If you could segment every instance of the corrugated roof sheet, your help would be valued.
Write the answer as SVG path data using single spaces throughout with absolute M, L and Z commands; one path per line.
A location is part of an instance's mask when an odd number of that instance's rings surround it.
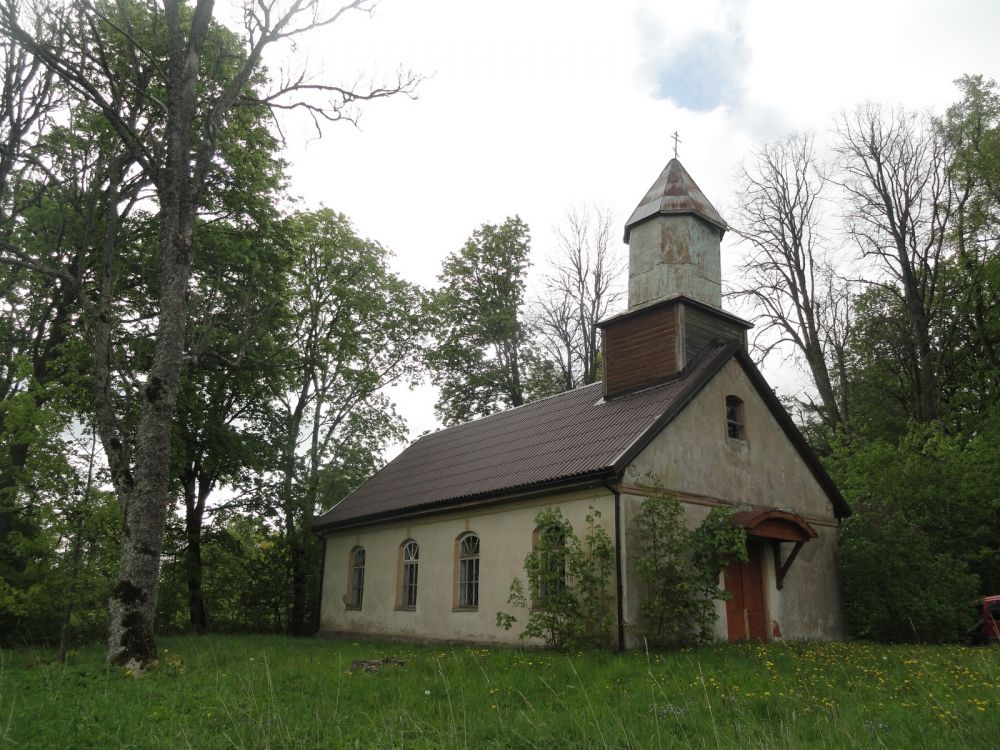
M 472 499 L 497 495 L 528 487 L 617 471 L 633 447 L 662 419 L 673 413 L 733 355 L 732 345 L 715 347 L 678 379 L 605 401 L 600 383 L 587 386 L 421 437 L 349 496 L 313 523 L 315 528 L 325 528 Z

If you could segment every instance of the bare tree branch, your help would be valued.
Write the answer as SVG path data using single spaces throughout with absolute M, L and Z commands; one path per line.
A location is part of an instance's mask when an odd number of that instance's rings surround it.
M 821 232 L 823 193 L 827 180 L 824 169 L 816 160 L 812 134 L 795 134 L 782 141 L 760 145 L 748 166 L 744 164 L 739 186 L 739 202 L 732 224 L 733 231 L 751 247 L 740 269 L 740 283 L 731 294 L 751 301 L 757 311 L 754 320 L 758 325 L 754 344 L 762 358 L 769 356 L 782 343 L 790 343 L 805 360 L 822 403 L 821 416 L 830 425 L 841 423 L 846 407 L 844 389 L 836 389 L 830 373 L 831 355 L 835 354 L 823 306 L 835 279 L 826 262 L 825 238 Z

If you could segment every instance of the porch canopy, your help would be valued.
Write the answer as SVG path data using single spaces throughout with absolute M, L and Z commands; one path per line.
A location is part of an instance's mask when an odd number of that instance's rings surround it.
M 785 576 L 805 542 L 818 536 L 817 532 L 800 516 L 780 510 L 750 510 L 735 513 L 731 518 L 731 522 L 734 526 L 743 527 L 746 531 L 749 540 L 770 540 L 773 546 L 773 555 L 777 588 L 782 590 Z M 782 542 L 794 543 L 794 548 L 782 564 L 780 546 Z

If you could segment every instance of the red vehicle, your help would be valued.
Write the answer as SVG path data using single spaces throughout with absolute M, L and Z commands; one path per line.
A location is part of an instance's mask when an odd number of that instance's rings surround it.
M 992 595 L 976 601 L 976 606 L 981 619 L 970 633 L 973 645 L 988 645 L 992 643 L 1000 643 L 1000 595 Z

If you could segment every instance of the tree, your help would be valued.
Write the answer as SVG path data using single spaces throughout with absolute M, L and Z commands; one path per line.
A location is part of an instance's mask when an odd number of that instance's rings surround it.
M 43 277 L 26 267 L 0 267 L 0 448 L 0 579 L 7 581 L 16 572 L 23 572 L 27 561 L 10 542 L 11 533 L 32 536 L 33 530 L 19 507 L 19 492 L 27 482 L 27 467 L 39 433 L 23 421 L 27 415 L 25 398 L 30 399 L 32 419 L 43 419 L 39 413 L 50 400 L 51 370 L 64 336 L 68 313 L 66 285 Z M 7 39 L 0 39 L 3 75 L 0 84 L 0 247 L 12 246 L 24 233 L 27 213 L 31 212 L 42 186 L 49 183 L 31 147 L 53 111 L 60 106 L 60 96 L 51 74 L 20 46 Z
M 196 229 L 200 252 L 195 268 L 191 318 L 175 422 L 174 475 L 179 482 L 184 505 L 185 531 L 184 557 L 188 592 L 190 624 L 196 633 L 206 630 L 209 617 L 202 590 L 202 534 L 208 499 L 221 482 L 240 489 L 252 484 L 253 478 L 268 470 L 275 459 L 267 434 L 267 417 L 271 403 L 284 389 L 291 359 L 289 342 L 282 336 L 288 325 L 287 281 L 292 258 L 286 240 L 267 216 L 259 223 L 247 221 L 238 226 L 226 224 L 200 224 Z
M 849 290 L 838 282 L 824 247 L 825 239 L 821 231 L 823 193 L 828 180 L 815 154 L 813 135 L 797 133 L 781 141 L 759 145 L 750 166 L 743 165 L 733 230 L 752 247 L 740 269 L 740 283 L 731 293 L 748 299 L 757 310 L 754 321 L 758 325 L 755 342 L 764 357 L 781 344 L 789 342 L 804 359 L 820 399 L 819 412 L 822 421 L 832 428 L 844 421 L 848 412 L 843 343 L 850 320 L 843 314 Z
M 100 113 L 115 137 L 121 152 L 108 164 L 104 204 L 102 257 L 93 297 L 69 269 L 46 267 L 45 271 L 74 285 L 92 319 L 97 425 L 124 517 L 121 569 L 109 606 L 109 660 L 147 664 L 157 657 L 152 631 L 161 549 L 167 511 L 171 427 L 182 368 L 195 221 L 208 184 L 220 163 L 219 143 L 242 107 L 287 108 L 303 105 L 314 117 L 334 121 L 348 116 L 351 103 L 411 90 L 415 80 L 402 77 L 393 86 L 360 91 L 305 82 L 304 76 L 292 76 L 268 94 L 260 93 L 263 83 L 262 60 L 266 48 L 282 42 L 291 43 L 309 31 L 331 25 L 348 12 L 369 9 L 369 3 L 359 0 L 327 10 L 319 0 L 247 2 L 244 9 L 245 38 L 236 41 L 243 53 L 232 56 L 226 42 L 234 39 L 212 23 L 213 0 L 199 0 L 190 8 L 179 0 L 164 0 L 163 5 L 75 1 L 60 8 L 37 6 L 34 16 L 66 33 L 48 34 L 36 31 L 41 22 L 23 21 L 17 0 L 6 0 L 0 8 L 0 30 L 53 72 L 74 95 Z M 112 303 L 111 291 L 120 227 L 119 205 L 129 198 L 123 187 L 135 172 L 152 187 L 157 210 L 156 284 L 156 326 L 151 360 L 143 381 L 139 420 L 133 437 L 118 417 L 110 388 Z M 305 89 L 330 95 L 325 105 L 296 101 L 294 97 Z
M 624 291 L 616 286 L 626 267 L 626 261 L 611 248 L 612 218 L 609 210 L 591 210 L 572 209 L 567 213 L 565 225 L 556 230 L 560 251 L 552 263 L 552 269 L 543 279 L 543 294 L 535 303 L 534 328 L 538 332 L 542 354 L 557 366 L 561 390 L 568 390 L 598 381 L 601 377 L 600 362 L 601 346 L 598 324 L 622 299 Z
M 909 334 L 916 378 L 913 396 L 921 419 L 932 420 L 939 415 L 939 350 L 934 334 L 935 315 L 944 289 L 941 262 L 945 254 L 948 222 L 953 212 L 953 196 L 947 169 L 950 156 L 948 145 L 928 119 L 899 109 L 888 109 L 872 103 L 840 116 L 837 129 L 838 183 L 848 198 L 848 230 L 862 257 L 873 260 L 887 290 L 900 296 Z
M 1000 96 L 995 81 L 978 76 L 964 76 L 956 82 L 962 93 L 962 99 L 950 107 L 938 125 L 954 154 L 949 169 L 956 196 L 950 239 L 956 252 L 950 272 L 958 278 L 954 286 L 961 292 L 946 301 L 949 311 L 959 319 L 960 330 L 953 339 L 949 354 L 950 364 L 961 372 L 962 390 L 956 389 L 954 397 L 963 403 L 955 405 L 973 412 L 981 412 L 996 402 L 1000 377 L 1000 271 L 1000 243 L 997 238 L 1000 227 Z
M 509 217 L 500 225 L 484 224 L 473 233 L 461 250 L 446 257 L 439 280 L 443 286 L 431 297 L 431 313 L 434 320 L 436 343 L 427 353 L 427 363 L 431 370 L 432 380 L 442 390 L 435 412 L 447 424 L 455 424 L 525 403 L 528 374 L 535 357 L 530 348 L 528 328 L 521 316 L 525 286 L 525 277 L 529 264 L 530 234 L 527 226 L 517 216 Z
M 307 596 L 310 571 L 319 568 L 318 549 L 310 524 L 320 503 L 331 505 L 377 469 L 382 450 L 390 440 L 403 438 L 403 427 L 382 389 L 416 374 L 424 332 L 420 292 L 388 271 L 388 252 L 376 243 L 358 238 L 346 217 L 324 208 L 318 212 L 295 214 L 289 221 L 289 239 L 295 253 L 290 292 L 290 339 L 293 349 L 286 389 L 273 404 L 271 434 L 275 436 L 278 480 L 274 507 L 284 531 L 292 592 L 290 629 L 300 633 L 307 629 Z

